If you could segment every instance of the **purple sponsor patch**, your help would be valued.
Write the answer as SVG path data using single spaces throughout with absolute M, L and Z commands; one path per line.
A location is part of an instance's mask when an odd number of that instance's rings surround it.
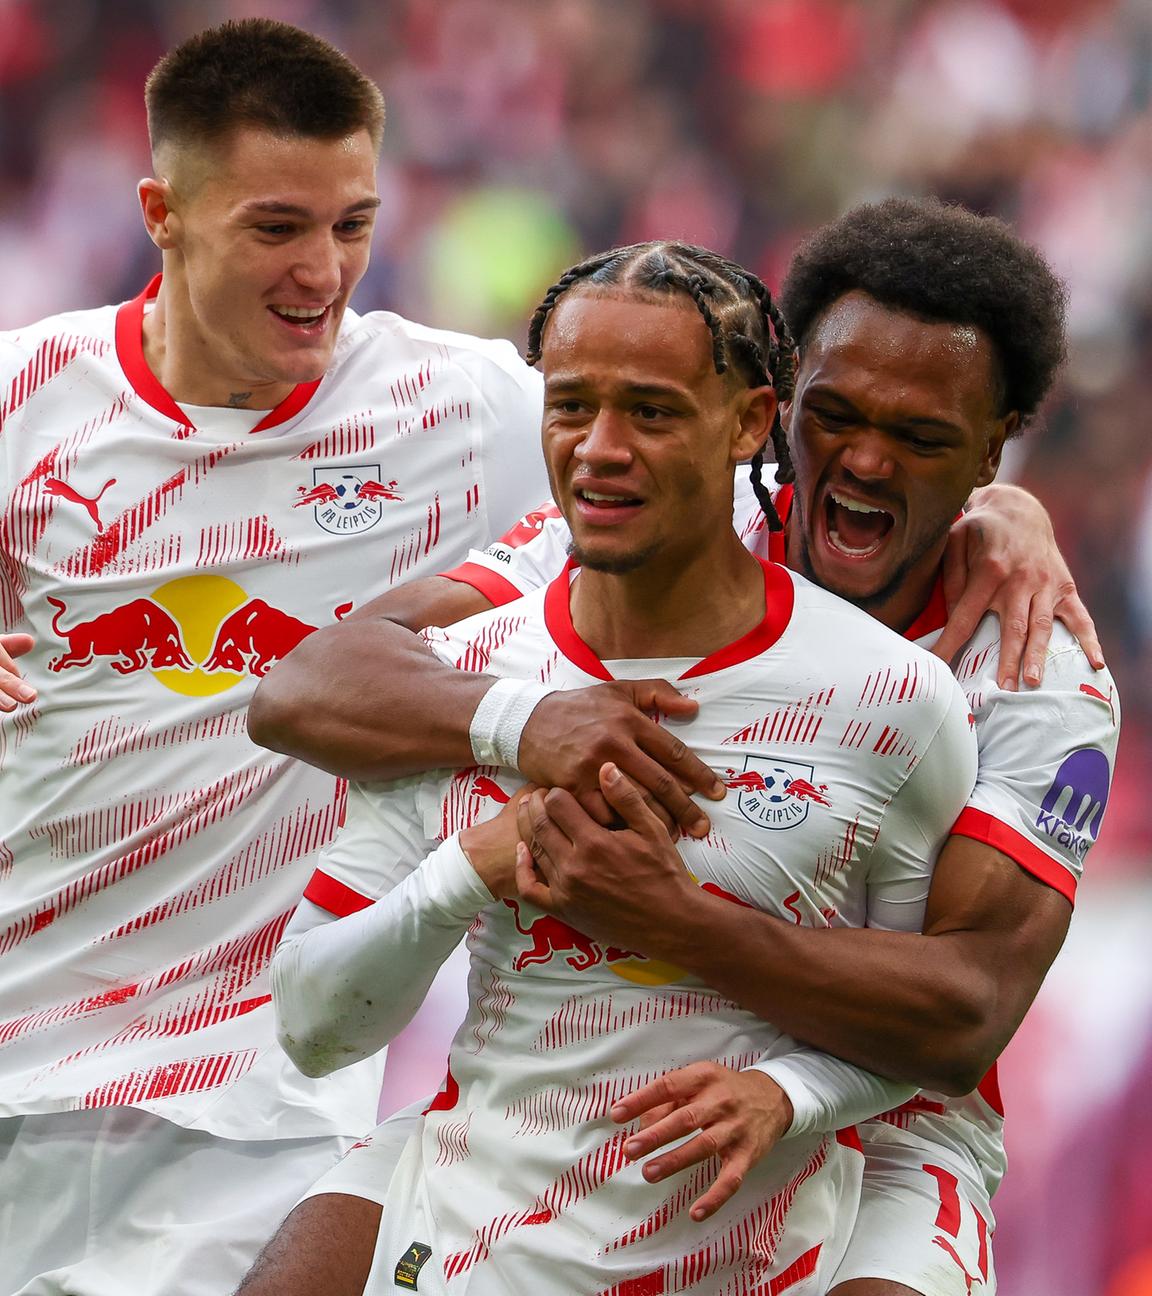
M 1044 799 L 1036 822 L 1038 827 L 1060 845 L 1068 847 L 1082 858 L 1091 842 L 1096 840 L 1108 799 L 1110 783 L 1110 766 L 1102 750 L 1085 748 L 1073 752 L 1063 761 Z

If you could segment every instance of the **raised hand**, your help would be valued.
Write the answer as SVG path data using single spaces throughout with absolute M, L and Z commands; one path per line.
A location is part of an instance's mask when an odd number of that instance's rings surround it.
M 1042 678 L 1046 652 L 1055 619 L 1060 619 L 1077 639 L 1093 667 L 1100 670 L 1105 664 L 1093 621 L 1079 597 L 1074 580 L 1056 544 L 1050 518 L 1041 503 L 1028 492 L 1011 485 L 991 485 L 975 493 L 973 506 L 951 529 L 942 572 L 950 619 L 932 651 L 948 662 L 971 636 L 985 613 L 992 610 L 1000 617 L 1001 635 L 998 682 L 1001 688 L 1015 690 L 1021 676 L 1026 685 L 1038 685 Z

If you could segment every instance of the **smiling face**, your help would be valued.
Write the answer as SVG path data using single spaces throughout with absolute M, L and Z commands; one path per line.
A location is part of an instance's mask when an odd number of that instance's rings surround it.
M 1005 437 L 1017 426 L 1017 414 L 999 415 L 999 374 L 991 343 L 981 331 L 967 326 L 928 322 L 886 307 L 859 291 L 837 299 L 813 327 L 800 359 L 794 398 L 782 411 L 791 444 L 797 481 L 788 545 L 789 563 L 829 590 L 868 609 L 901 630 L 914 619 L 930 592 L 949 528 L 973 488 L 993 480 Z
M 694 303 L 684 295 L 660 296 L 617 288 L 571 288 L 556 306 L 545 327 L 541 357 L 545 380 L 543 446 L 555 499 L 570 528 L 574 555 L 586 569 L 619 573 L 635 570 L 656 558 L 679 568 L 731 537 L 733 468 L 752 456 L 768 434 L 775 405 L 771 388 L 749 389 L 737 375 L 716 373 L 709 330 Z
M 178 401 L 208 405 L 235 404 L 234 393 L 249 392 L 252 407 L 269 407 L 285 397 L 295 384 L 320 378 L 329 364 L 347 301 L 366 269 L 377 198 L 375 148 L 366 129 L 337 140 L 278 135 L 258 128 L 239 128 L 225 143 L 206 149 L 204 157 L 175 159 L 171 182 L 145 181 L 140 193 L 151 235 L 163 251 L 164 383 Z

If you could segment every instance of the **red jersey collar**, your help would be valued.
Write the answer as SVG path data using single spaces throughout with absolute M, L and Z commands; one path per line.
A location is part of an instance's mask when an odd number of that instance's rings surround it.
M 776 643 L 790 622 L 794 601 L 794 586 L 790 576 L 781 566 L 758 559 L 764 575 L 766 609 L 764 619 L 744 636 L 706 656 L 678 678 L 689 679 L 727 668 L 760 655 Z M 570 574 L 577 564 L 570 558 L 563 571 L 546 590 L 544 605 L 545 624 L 555 643 L 569 660 L 588 675 L 606 681 L 614 679 L 599 657 L 580 637 L 572 625 L 570 603 Z
M 948 615 L 942 576 L 938 574 L 927 602 L 910 626 L 902 633 L 902 637 L 914 641 L 943 628 L 946 623 Z M 771 562 L 786 565 L 787 528 L 794 498 L 794 488 L 791 483 L 781 487 L 774 500 L 775 506 L 783 527 L 781 531 L 768 533 L 768 555 Z
M 142 331 L 145 305 L 158 295 L 162 277 L 158 273 L 139 296 L 121 305 L 117 312 L 115 330 L 116 353 L 121 366 L 137 395 L 158 412 L 186 428 L 193 426 L 186 415 L 150 369 L 144 356 Z M 251 431 L 256 433 L 281 424 L 302 410 L 317 389 L 321 379 L 308 383 L 298 384 L 284 400 L 266 414 Z

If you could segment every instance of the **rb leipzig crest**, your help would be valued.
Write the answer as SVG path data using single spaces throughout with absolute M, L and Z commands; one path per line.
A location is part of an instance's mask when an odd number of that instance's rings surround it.
M 402 501 L 404 497 L 397 489 L 397 481 L 382 481 L 380 465 L 360 465 L 313 469 L 313 487 L 297 487 L 299 497 L 293 507 L 312 506 L 317 524 L 325 530 L 337 535 L 356 534 L 374 527 L 382 517 L 384 500 Z
M 772 830 L 786 830 L 797 826 L 805 820 L 812 803 L 828 806 L 827 785 L 814 783 L 814 766 L 797 761 L 780 759 L 773 756 L 757 757 L 745 757 L 743 772 L 730 768 L 720 771 L 720 776 L 726 787 L 740 792 L 737 804 L 742 816 L 758 826 Z

